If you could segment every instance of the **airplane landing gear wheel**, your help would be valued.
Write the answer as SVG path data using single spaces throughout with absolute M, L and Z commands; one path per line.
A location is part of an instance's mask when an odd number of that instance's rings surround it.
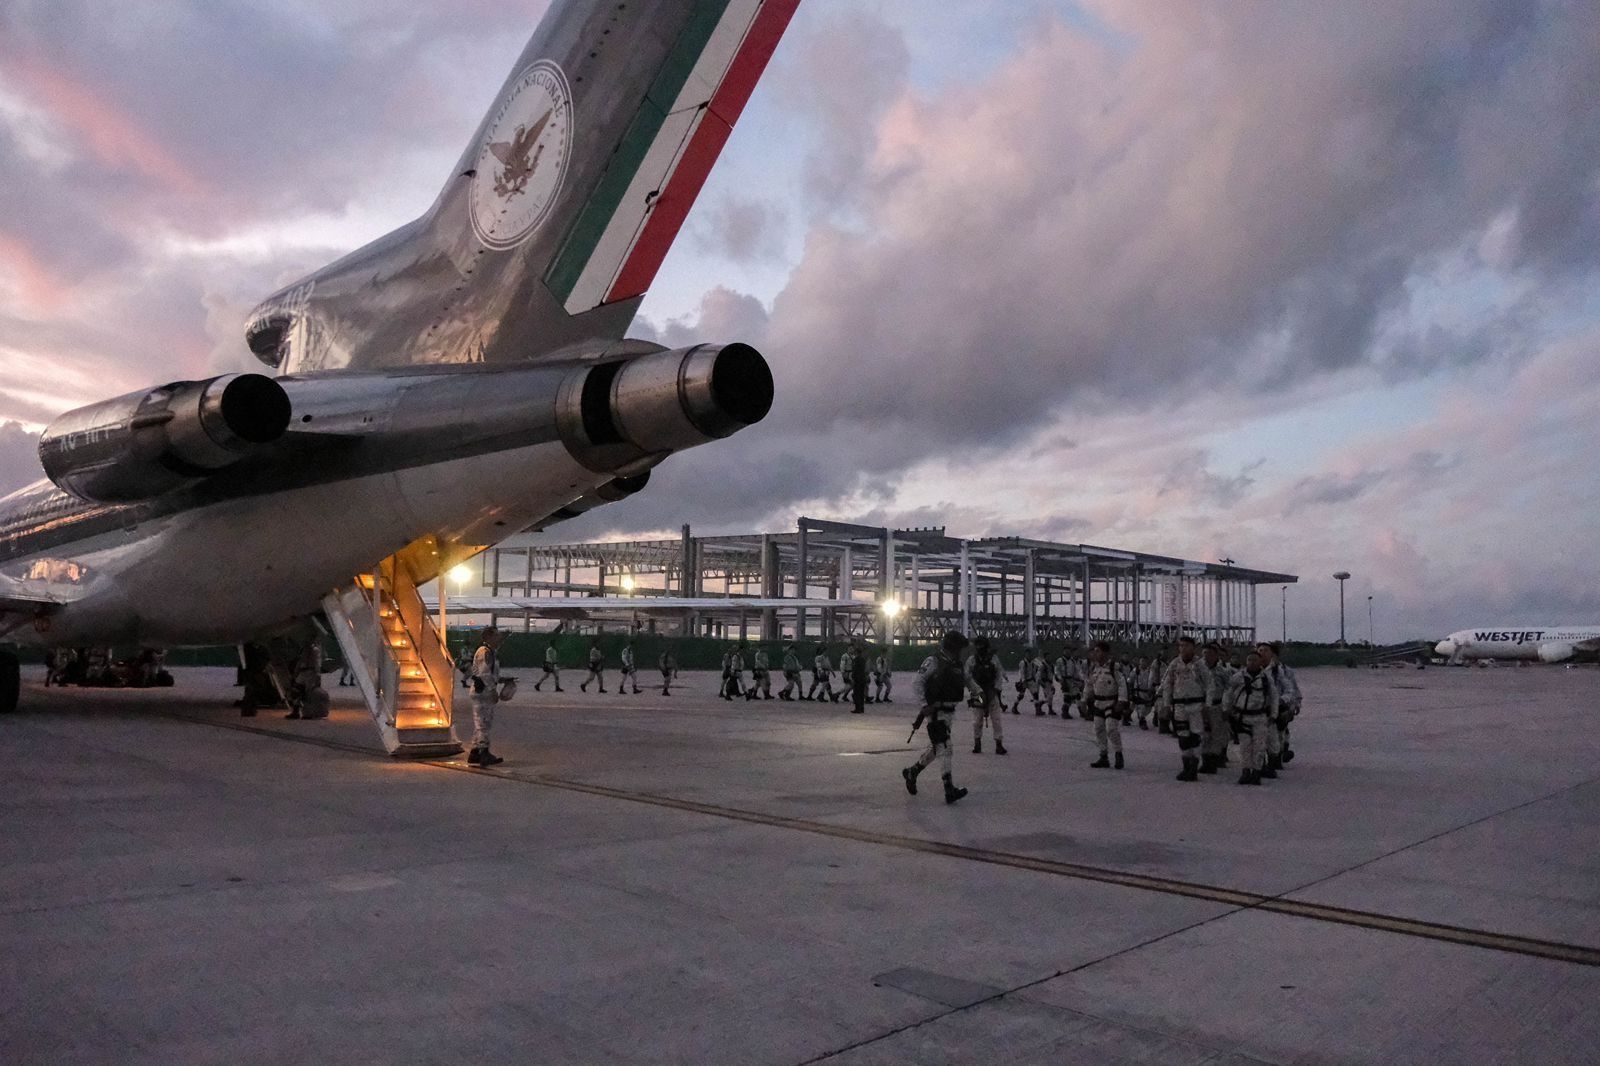
M 0 650 L 0 714 L 13 713 L 17 708 L 20 695 L 20 661 L 16 655 L 8 651 Z

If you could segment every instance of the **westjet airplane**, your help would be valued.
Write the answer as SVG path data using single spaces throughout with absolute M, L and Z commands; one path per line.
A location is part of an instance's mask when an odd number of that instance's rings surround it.
M 36 647 L 269 644 L 282 662 L 314 635 L 313 617 L 327 618 L 391 753 L 453 754 L 451 662 L 416 587 L 514 533 L 639 491 L 652 468 L 677 451 L 726 437 L 763 419 L 773 400 L 773 378 L 761 354 L 741 342 L 670 350 L 623 336 L 800 0 L 555 0 L 432 207 L 422 217 L 268 298 L 251 316 L 244 340 L 269 372 L 167 383 L 71 411 L 47 427 L 38 446 L 46 479 L 0 499 L 0 637 Z M 18 658 L 6 652 L 0 665 L 0 711 L 16 707 Z
M 1451 634 L 1435 646 L 1436 653 L 1456 663 L 1472 660 L 1528 660 L 1549 663 L 1557 663 L 1572 659 L 1576 654 L 1600 651 L 1600 626 L 1536 626 L 1532 627 L 1485 627 L 1461 630 Z

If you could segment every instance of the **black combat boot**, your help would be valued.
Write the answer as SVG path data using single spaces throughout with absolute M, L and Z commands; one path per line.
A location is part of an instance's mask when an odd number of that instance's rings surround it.
M 995 747 L 995 754 L 1003 756 L 1007 754 L 1007 750 L 1002 743 L 997 740 Z
M 1219 768 L 1216 755 L 1208 753 L 1202 756 L 1201 764 L 1199 768 L 1199 773 L 1206 774 L 1213 774 L 1217 773 Z
M 1138 725 L 1141 730 L 1148 730 L 1148 725 L 1146 720 L 1143 716 L 1138 719 Z
M 1191 758 L 1185 758 L 1183 761 L 1183 768 L 1180 773 L 1176 776 L 1176 780 L 1189 782 L 1198 781 L 1197 762 Z
M 475 747 L 469 751 L 466 762 L 470 765 L 479 765 L 481 762 L 481 750 Z
M 1259 783 L 1254 781 L 1252 771 L 1248 768 L 1241 769 L 1241 774 L 1237 782 L 1240 785 L 1249 785 Z
M 1122 752 L 1117 752 L 1114 757 L 1114 768 L 1120 770 L 1124 768 L 1124 758 Z
M 1275 765 L 1276 757 L 1268 756 L 1268 760 L 1264 769 L 1254 771 L 1258 784 L 1260 779 L 1276 779 L 1278 775 Z
M 1283 748 L 1281 755 L 1281 763 L 1285 765 L 1294 759 L 1294 752 L 1287 746 Z
M 953 804 L 968 795 L 968 789 L 955 787 L 950 776 L 946 775 L 943 777 L 944 793 L 944 799 L 947 804 Z
M 499 764 L 503 762 L 503 758 L 496 756 L 490 751 L 488 747 L 484 747 L 481 751 L 479 762 L 481 766 L 486 767 Z
M 903 768 L 902 773 L 906 789 L 913 796 L 917 794 L 917 779 L 920 772 L 920 768 L 915 766 Z
M 1111 764 L 1107 754 L 1103 751 L 1097 760 L 1088 765 L 1091 768 L 1110 768 Z
M 983 752 L 982 744 L 981 740 L 975 740 L 973 750 L 973 754 L 982 754 Z

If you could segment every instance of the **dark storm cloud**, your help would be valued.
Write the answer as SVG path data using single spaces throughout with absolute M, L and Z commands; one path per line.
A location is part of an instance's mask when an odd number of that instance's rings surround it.
M 890 89 L 861 73 L 821 30 L 800 56 L 821 98 L 810 106 L 844 134 L 815 160 L 820 174 L 861 174 L 848 198 L 853 218 L 814 226 L 788 286 L 776 297 L 762 344 L 776 366 L 780 402 L 767 431 L 791 450 L 826 459 L 808 495 L 828 497 L 933 454 L 974 453 L 1022 440 L 1064 414 L 1084 415 L 1254 389 L 1284 391 L 1322 374 L 1367 368 L 1418 373 L 1526 350 L 1503 321 L 1453 334 L 1406 332 L 1416 286 L 1459 255 L 1487 256 L 1480 268 L 1554 290 L 1591 281 L 1600 242 L 1600 9 L 1590 4 L 1436 0 L 1350 4 L 1181 5 L 1112 0 L 1091 5 L 1103 23 L 1132 43 L 1125 48 L 1053 23 L 984 83 L 955 85 L 927 98 L 905 91 L 864 134 L 832 86 L 867 85 L 866 111 Z M 900 71 L 898 42 L 883 40 L 887 71 Z M 774 478 L 769 499 L 794 491 L 793 478 Z
M 417 144 L 464 145 L 465 135 L 451 94 L 438 92 L 441 73 L 431 63 L 455 37 L 490 37 L 514 25 L 529 33 L 545 4 L 497 5 L 470 3 L 404 5 L 352 2 L 300 6 L 186 2 L 130 4 L 22 0 L 9 5 L 0 39 L 0 75 L 13 91 L 45 112 L 73 147 L 75 159 L 58 174 L 87 201 L 111 199 L 127 214 L 153 217 L 200 232 L 214 232 L 245 219 L 289 211 L 338 208 L 353 189 L 369 186 Z

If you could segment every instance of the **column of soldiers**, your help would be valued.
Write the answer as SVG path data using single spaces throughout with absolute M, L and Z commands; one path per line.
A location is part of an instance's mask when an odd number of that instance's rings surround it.
M 949 803 L 967 793 L 950 783 L 950 726 L 957 704 L 964 701 L 973 711 L 973 753 L 982 754 L 985 723 L 993 734 L 995 755 L 1005 755 L 1003 718 L 1031 701 L 1036 717 L 1057 716 L 1056 695 L 1061 694 L 1059 718 L 1092 720 L 1097 753 L 1091 769 L 1125 769 L 1122 729 L 1136 721 L 1143 730 L 1153 718 L 1160 733 L 1174 736 L 1181 768 L 1176 779 L 1190 783 L 1229 767 L 1231 745 L 1239 745 L 1240 785 L 1257 785 L 1274 778 L 1294 757 L 1289 731 L 1301 708 L 1301 694 L 1293 670 L 1281 660 L 1278 646 L 1263 641 L 1236 664 L 1226 661 L 1224 648 L 1213 642 L 1201 649 L 1192 637 L 1180 637 L 1177 655 L 1164 665 L 1149 656 L 1119 663 L 1106 641 L 1091 646 L 1085 659 L 1065 648 L 1053 659 L 1032 647 L 1024 648 L 1014 684 L 987 637 L 972 642 L 952 631 L 919 670 L 915 690 L 924 708 L 917 725 L 929 721 L 929 745 L 918 764 L 905 770 L 907 789 L 915 794 L 916 774 L 936 760 L 941 760 Z M 724 699 L 836 702 L 851 700 L 858 712 L 865 702 L 891 702 L 892 674 L 887 653 L 879 653 L 869 664 L 865 645 L 857 638 L 841 656 L 842 687 L 834 688 L 835 667 L 825 643 L 814 646 L 809 690 L 802 679 L 803 662 L 794 642 L 785 647 L 781 663 L 783 685 L 774 698 L 768 649 L 758 645 L 752 653 L 743 640 L 724 654 L 719 695 Z M 588 651 L 588 675 L 579 690 L 586 692 L 591 681 L 605 693 L 605 656 L 595 640 Z M 622 692 L 639 692 L 634 646 L 630 640 L 621 653 Z M 557 651 L 553 643 L 545 649 L 544 672 L 534 690 L 548 680 L 561 692 Z M 663 695 L 668 695 L 678 667 L 669 650 L 659 656 Z M 961 670 L 961 691 L 951 699 L 948 662 L 953 658 Z M 746 685 L 747 655 L 751 681 Z
M 1179 639 L 1178 654 L 1162 667 L 1158 659 L 1142 658 L 1127 664 L 1118 663 L 1108 642 L 1095 643 L 1083 661 L 1065 649 L 1053 663 L 1030 647 L 1023 650 L 1010 713 L 1017 714 L 1025 697 L 1033 702 L 1036 716 L 1054 715 L 1054 689 L 1061 687 L 1061 719 L 1077 715 L 1093 721 L 1098 756 L 1091 769 L 1125 769 L 1121 730 L 1137 718 L 1144 729 L 1153 716 L 1161 733 L 1175 737 L 1181 767 L 1176 780 L 1192 782 L 1228 767 L 1231 744 L 1240 745 L 1240 785 L 1258 785 L 1274 778 L 1295 757 L 1289 741 L 1291 724 L 1300 712 L 1302 699 L 1294 671 L 1280 658 L 1280 646 L 1264 642 L 1248 652 L 1240 665 L 1226 663 L 1222 646 L 1212 641 L 1202 651 L 1193 637 Z M 915 795 L 918 774 L 935 760 L 940 760 L 949 803 L 967 794 L 953 786 L 949 726 L 948 662 L 968 645 L 964 635 L 948 632 L 939 652 L 924 661 L 915 688 L 924 705 L 913 730 L 928 720 L 928 745 L 917 763 L 901 771 L 908 791 Z M 994 732 L 995 754 L 1006 755 L 1003 726 L 1009 677 L 987 638 L 976 638 L 962 669 L 967 704 L 973 711 L 974 754 L 982 754 L 984 723 Z

